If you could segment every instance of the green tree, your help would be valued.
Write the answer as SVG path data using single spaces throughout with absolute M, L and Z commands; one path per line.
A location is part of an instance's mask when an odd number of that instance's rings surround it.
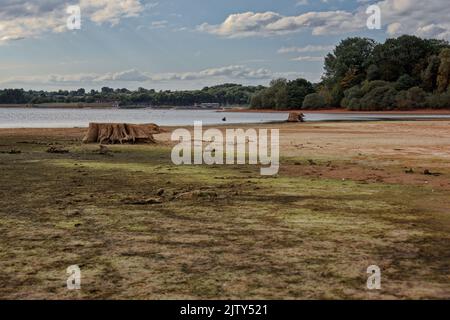
M 254 94 L 251 99 L 250 106 L 251 108 L 255 109 L 262 108 L 262 91 L 261 91 Z
M 414 78 L 407 74 L 403 74 L 405 75 L 400 76 L 396 83 L 395 84 L 395 88 L 398 90 L 407 90 L 417 85 L 418 83 Z
M 424 107 L 426 101 L 427 95 L 425 91 L 421 88 L 417 87 L 413 87 L 408 90 L 399 91 L 396 97 L 396 105 L 397 109 L 404 110 L 416 109 Z
M 0 103 L 9 104 L 21 104 L 26 103 L 29 101 L 25 92 L 23 89 L 6 89 L 1 92 L 0 93 Z
M 422 76 L 422 86 L 425 90 L 430 92 L 435 90 L 437 87 L 437 80 L 440 63 L 440 58 L 436 55 L 432 55 L 428 60 L 428 64 L 426 69 L 423 71 Z
M 112 88 L 106 87 L 102 87 L 101 90 L 102 93 L 105 94 L 113 93 L 114 91 L 114 89 Z
M 324 97 L 320 94 L 316 93 L 312 93 L 312 94 L 307 95 L 304 100 L 302 108 L 305 109 L 322 109 L 326 107 L 327 107 L 326 101 Z
M 355 37 L 346 39 L 340 42 L 333 52 L 328 54 L 325 59 L 324 69 L 325 73 L 323 80 L 324 83 L 329 89 L 333 98 L 332 104 L 335 106 L 340 106 L 340 103 L 344 96 L 344 91 L 349 88 L 363 81 L 366 77 L 366 71 L 370 64 L 373 50 L 376 45 L 375 41 L 371 39 Z
M 360 101 L 361 99 L 364 95 L 364 93 L 359 85 L 357 85 L 345 91 L 344 96 L 343 100 L 342 98 L 341 106 L 350 110 L 360 110 Z
M 369 81 L 379 80 L 380 78 L 380 70 L 378 66 L 373 64 L 369 66 L 367 70 L 367 75 L 366 79 Z
M 449 87 L 450 81 L 450 49 L 443 49 L 439 56 L 440 60 L 440 65 L 438 70 L 437 83 L 437 89 L 439 93 L 441 93 L 446 92 Z
M 439 94 L 437 93 L 429 95 L 426 99 L 426 107 L 434 109 L 446 109 L 450 108 L 450 92 L 446 92 L 446 93 Z
M 376 44 L 373 39 L 355 37 L 346 39 L 340 42 L 340 44 L 334 49 L 333 53 L 328 54 L 325 59 L 325 79 L 333 80 L 332 82 L 340 81 L 347 74 L 349 70 L 355 70 L 353 71 L 356 75 L 365 74 L 365 71 L 368 66 L 367 62 L 371 60 L 372 52 Z
M 315 92 L 313 85 L 308 81 L 304 79 L 296 79 L 287 83 L 287 99 L 288 99 L 287 103 L 289 109 L 301 109 L 303 105 L 304 100 L 307 95 Z
M 379 44 L 375 47 L 371 58 L 372 64 L 377 65 L 380 71 L 380 79 L 387 81 L 395 81 L 401 76 L 405 74 L 412 76 L 415 80 L 420 80 L 422 71 L 427 67 L 429 57 L 438 53 L 448 44 L 444 41 L 422 39 L 415 36 L 405 35 L 400 37 L 386 40 L 384 44 Z
M 396 105 L 396 98 L 398 93 L 392 85 L 383 86 L 377 87 L 372 90 L 365 95 L 361 100 L 361 105 L 363 110 L 379 111 L 384 110 L 391 110 L 395 109 Z

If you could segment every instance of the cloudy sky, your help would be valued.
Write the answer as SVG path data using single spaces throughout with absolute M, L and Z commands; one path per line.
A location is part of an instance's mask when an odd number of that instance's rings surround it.
M 103 86 L 118 88 L 192 89 L 227 82 L 250 84 L 268 84 L 271 78 L 282 77 L 290 78 L 304 77 L 311 81 L 320 79 L 324 56 L 342 39 L 349 36 L 365 36 L 381 41 L 388 37 L 404 34 L 450 39 L 450 8 L 448 0 L 386 0 L 382 1 L 360 0 L 117 0 L 84 0 L 76 1 L 54 0 L 0 0 L 0 88 L 51 89 L 99 88 Z M 382 30 L 369 30 L 365 24 L 369 16 L 365 11 L 374 3 L 381 8 Z M 81 30 L 69 30 L 66 25 L 69 15 L 66 11 L 69 5 L 79 5 L 81 9 Z

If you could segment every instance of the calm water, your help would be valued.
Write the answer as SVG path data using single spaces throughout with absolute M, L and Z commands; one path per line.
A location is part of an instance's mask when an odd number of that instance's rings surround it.
M 287 119 L 289 113 L 237 113 L 196 110 L 164 110 L 142 109 L 127 110 L 121 109 L 36 109 L 14 108 L 0 108 L 0 128 L 38 128 L 42 127 L 49 128 L 80 127 L 87 127 L 90 122 L 116 122 L 139 123 L 155 123 L 159 125 L 192 125 L 194 121 L 203 121 L 204 125 L 221 124 L 226 123 L 230 124 L 247 123 L 262 123 L 282 121 Z M 403 115 L 375 114 L 311 114 L 305 113 L 306 121 L 356 121 L 379 120 L 412 119 L 450 119 L 450 115 Z M 226 122 L 221 121 L 225 116 Z

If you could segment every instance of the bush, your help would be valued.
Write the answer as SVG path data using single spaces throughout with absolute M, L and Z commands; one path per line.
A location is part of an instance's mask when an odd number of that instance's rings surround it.
M 379 80 L 380 78 L 380 71 L 377 65 L 372 64 L 372 65 L 369 66 L 367 70 L 367 80 L 371 81 L 375 80 Z
M 424 90 L 418 87 L 414 87 L 407 90 L 403 90 L 398 93 L 396 98 L 397 108 L 403 110 L 416 109 L 425 107 L 427 94 Z
M 439 94 L 433 94 L 427 97 L 426 100 L 425 106 L 429 108 L 436 109 L 446 109 L 450 108 L 450 94 L 448 91 L 447 93 Z
M 335 84 L 337 85 L 334 85 L 330 92 L 331 96 L 331 102 L 330 106 L 333 107 L 339 107 L 341 102 L 341 101 L 344 97 L 343 89 L 341 88 L 340 84 Z
M 255 93 L 251 98 L 250 104 L 252 108 L 281 109 L 301 109 L 302 107 L 305 96 L 314 92 L 314 87 L 310 82 L 304 79 L 299 79 L 291 81 L 287 81 L 286 79 L 276 79 L 270 82 L 270 87 L 262 89 L 261 91 Z
M 327 107 L 327 104 L 325 98 L 321 95 L 317 93 L 313 93 L 306 96 L 303 102 L 303 104 L 302 108 L 305 109 L 322 109 Z
M 361 102 L 361 99 L 355 99 L 357 98 L 350 100 L 350 102 L 348 104 L 347 109 L 351 111 L 359 111 L 363 110 L 363 106 Z
M 361 100 L 362 110 L 371 111 L 393 110 L 396 106 L 396 97 L 398 93 L 391 85 L 387 85 L 378 87 L 372 90 L 364 96 Z
M 409 75 L 405 74 L 401 76 L 400 76 L 395 85 L 396 90 L 407 90 L 413 87 L 417 84 L 417 81 Z
M 262 107 L 262 94 L 263 93 L 259 92 L 253 95 L 251 99 L 250 105 L 252 109 L 256 109 Z
M 410 88 L 407 92 L 407 96 L 408 98 L 412 103 L 412 107 L 415 108 L 423 108 L 425 105 L 427 94 L 422 88 L 418 87 L 412 87 L 414 88 Z
M 288 108 L 293 109 L 301 109 L 303 105 L 304 100 L 307 95 L 315 92 L 313 85 L 308 81 L 304 79 L 296 79 L 298 80 L 289 81 L 287 84 L 287 94 L 286 96 Z
M 263 92 L 261 98 L 261 107 L 266 109 L 270 109 L 274 108 L 276 103 L 275 102 L 274 97 L 275 96 L 268 92 Z
M 405 90 L 399 91 L 396 97 L 396 103 L 398 108 L 402 110 L 406 110 L 410 108 L 410 102 L 408 99 L 407 91 Z
M 275 93 L 274 99 L 275 105 L 275 109 L 286 109 L 290 107 L 289 102 L 288 91 L 286 85 L 281 85 Z
M 386 81 L 380 80 L 376 80 L 374 81 L 365 81 L 362 85 L 361 89 L 364 95 L 370 92 L 376 88 L 388 86 L 392 83 Z
M 341 102 L 341 106 L 348 109 L 353 110 L 360 110 L 358 109 L 354 109 L 356 108 L 360 105 L 359 101 L 364 95 L 364 94 L 361 89 L 360 86 L 354 86 L 344 92 L 344 98 Z

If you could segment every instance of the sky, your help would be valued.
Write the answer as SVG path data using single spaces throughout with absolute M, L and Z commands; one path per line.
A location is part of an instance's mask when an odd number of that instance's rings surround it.
M 323 70 L 323 57 L 343 39 L 350 36 L 370 37 L 380 42 L 406 33 L 428 38 L 450 39 L 450 8 L 448 0 L 385 0 L 381 1 L 361 0 L 152 0 L 84 0 L 76 1 L 54 0 L 0 0 L 0 88 L 19 88 L 41 90 L 99 89 L 104 86 L 133 89 L 140 87 L 159 90 L 196 89 L 223 83 L 239 83 L 247 85 L 267 85 L 272 79 L 281 77 L 292 79 L 302 77 L 314 82 L 320 81 Z M 66 8 L 72 5 L 80 6 L 81 29 L 71 30 L 66 26 L 70 15 Z M 370 5 L 377 5 L 381 15 L 381 29 L 369 29 L 366 22 L 372 13 L 365 12 Z

